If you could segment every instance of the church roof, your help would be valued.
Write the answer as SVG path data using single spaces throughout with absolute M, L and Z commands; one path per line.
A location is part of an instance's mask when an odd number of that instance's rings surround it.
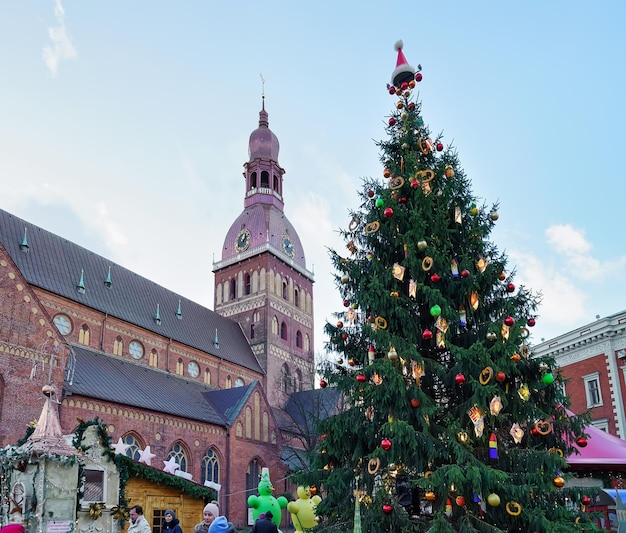
M 221 401 L 218 406 L 212 402 L 209 392 L 215 390 L 206 385 L 163 371 L 116 357 L 76 344 L 70 344 L 75 359 L 69 366 L 64 387 L 66 394 L 75 394 L 110 402 L 177 416 L 227 427 L 229 423 L 224 413 L 227 403 Z
M 263 107 L 259 115 L 259 127 L 251 133 L 249 140 L 249 161 L 256 159 L 269 159 L 277 162 L 278 158 L 280 145 L 277 137 L 269 128 L 268 114 L 265 110 L 263 100 Z
M 93 252 L 0 209 L 0 241 L 28 283 L 142 328 L 259 373 L 263 371 L 238 323 L 222 316 L 151 281 Z M 28 253 L 21 251 L 27 234 Z M 84 285 L 84 294 L 77 290 L 78 284 Z M 219 338 L 219 347 L 215 346 L 216 330 Z M 155 319 L 157 311 L 160 319 L 158 325 Z M 110 288 L 104 283 L 110 279 Z M 176 315 L 180 308 L 180 318 Z

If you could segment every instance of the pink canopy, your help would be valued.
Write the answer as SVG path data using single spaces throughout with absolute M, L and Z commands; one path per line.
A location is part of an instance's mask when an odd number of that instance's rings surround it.
M 575 444 L 573 445 L 580 453 L 578 454 L 574 453 L 567 458 L 568 463 L 573 470 L 622 470 L 626 471 L 626 441 L 619 438 L 589 424 L 585 429 L 585 433 L 588 434 L 587 442 L 587 446 L 582 448 Z

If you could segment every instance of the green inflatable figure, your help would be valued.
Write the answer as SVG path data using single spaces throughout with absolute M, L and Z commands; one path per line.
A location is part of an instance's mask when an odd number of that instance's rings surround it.
M 283 496 L 276 498 L 272 495 L 274 488 L 270 480 L 269 469 L 265 467 L 262 469 L 261 478 L 258 485 L 258 489 L 259 495 L 250 495 L 247 501 L 248 507 L 252 508 L 254 520 L 258 519 L 259 515 L 271 511 L 273 516 L 272 520 L 279 528 L 281 519 L 281 510 L 287 507 L 287 499 Z
M 317 495 L 311 496 L 311 492 L 309 487 L 299 486 L 297 490 L 298 499 L 288 503 L 287 508 L 291 514 L 296 533 L 303 533 L 313 528 L 318 525 L 317 521 L 316 510 L 317 505 L 321 502 L 321 497 Z

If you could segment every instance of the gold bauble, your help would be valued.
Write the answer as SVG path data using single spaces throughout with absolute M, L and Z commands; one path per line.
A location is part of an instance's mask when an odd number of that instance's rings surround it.
M 560 476 L 556 476 L 553 480 L 554 487 L 561 488 L 565 485 L 565 479 Z
M 436 500 L 436 496 L 434 492 L 432 491 L 427 491 L 425 494 L 425 498 L 427 501 L 432 502 Z

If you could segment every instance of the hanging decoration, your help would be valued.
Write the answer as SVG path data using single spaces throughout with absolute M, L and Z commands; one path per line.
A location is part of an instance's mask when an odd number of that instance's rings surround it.
M 439 315 L 435 322 L 435 326 L 437 330 L 436 337 L 436 344 L 438 348 L 445 348 L 445 335 L 449 329 L 449 325 L 446 319 Z
M 503 405 L 500 396 L 494 396 L 490 402 L 490 411 L 493 416 L 498 416 L 501 411 L 503 407 Z
M 497 439 L 496 435 L 493 431 L 489 438 L 489 458 L 493 460 L 499 459 L 498 458 L 498 452 Z
M 454 221 L 459 224 L 462 224 L 462 213 L 460 207 L 456 206 L 455 205 L 454 212 Z
M 470 418 L 474 424 L 474 430 L 476 437 L 481 437 L 483 433 L 484 429 L 484 417 L 483 415 L 477 406 L 473 406 L 468 412 Z
M 465 308 L 462 304 L 460 307 L 459 305 L 459 325 L 462 327 L 467 327 L 467 317 Z
M 417 290 L 417 282 L 412 279 L 409 282 L 409 289 L 408 287 L 409 296 L 413 298 L 416 298 Z
M 520 444 L 523 438 L 525 433 L 521 427 L 517 422 L 512 425 L 510 432 L 510 434 L 516 444 Z
M 393 276 L 396 279 L 403 281 L 406 268 L 398 263 L 394 263 L 392 270 Z

